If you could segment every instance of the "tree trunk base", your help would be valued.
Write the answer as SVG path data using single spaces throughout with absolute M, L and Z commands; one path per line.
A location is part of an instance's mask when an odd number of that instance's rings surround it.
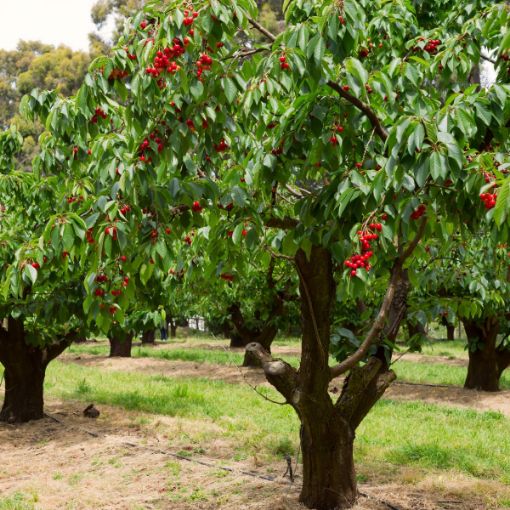
M 116 335 L 109 338 L 110 346 L 110 352 L 109 357 L 131 357 L 132 339 L 133 339 L 132 335 L 124 334 L 126 335 Z
M 353 448 L 354 434 L 347 423 L 338 416 L 325 423 L 317 422 L 316 418 L 306 420 L 301 430 L 301 444 L 303 459 L 303 485 L 299 501 L 309 508 L 320 510 L 335 510 L 351 508 L 356 502 L 358 496 L 353 455 Z
M 44 416 L 44 408 L 43 389 L 46 365 L 43 363 L 38 363 L 34 360 L 30 363 L 26 363 L 27 360 L 22 360 L 15 366 L 6 365 L 4 374 L 5 382 L 5 398 L 3 406 L 0 412 L 0 422 L 15 423 L 25 423 L 29 421 L 42 419 Z

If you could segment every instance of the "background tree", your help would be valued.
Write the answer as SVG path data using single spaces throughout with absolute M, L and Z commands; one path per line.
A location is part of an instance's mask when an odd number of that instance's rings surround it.
M 14 160 L 22 145 L 22 137 L 12 128 L 0 134 L 0 218 L 2 226 L 0 233 L 0 265 L 2 269 L 2 284 L 0 290 L 0 361 L 5 369 L 5 397 L 0 416 L 0 421 L 23 422 L 43 417 L 43 384 L 47 365 L 65 349 L 74 339 L 82 336 L 87 331 L 82 304 L 86 294 L 83 284 L 83 268 L 69 251 L 55 253 L 50 243 L 37 243 L 37 234 L 42 235 L 47 223 L 53 217 L 55 221 L 51 236 L 54 243 L 62 243 L 65 249 L 69 250 L 75 236 L 85 235 L 85 226 L 82 220 L 72 214 L 56 215 L 55 206 L 63 201 L 61 181 L 56 175 L 40 177 L 35 174 L 16 170 Z
M 31 161 L 37 152 L 37 140 L 43 129 L 40 124 L 29 121 L 18 114 L 20 99 L 34 88 L 57 90 L 60 93 L 67 96 L 74 94 L 82 83 L 90 61 L 90 57 L 86 52 L 74 51 L 64 46 L 55 47 L 35 41 L 20 41 L 16 49 L 11 51 L 0 50 L 0 129 L 5 129 L 11 125 L 15 125 L 23 137 L 23 147 L 18 156 L 18 160 L 25 169 L 29 169 Z
M 508 344 L 509 321 L 508 310 L 508 302 L 510 289 L 507 245 L 485 232 L 479 231 L 474 235 L 464 234 L 455 236 L 450 243 L 443 243 L 439 249 L 431 247 L 430 261 L 424 266 L 419 278 L 419 286 L 423 291 L 420 307 L 428 311 L 431 316 L 437 316 L 446 312 L 449 321 L 460 320 L 466 332 L 469 357 L 468 371 L 465 383 L 465 388 L 489 391 L 498 391 L 501 374 L 510 364 L 510 350 Z

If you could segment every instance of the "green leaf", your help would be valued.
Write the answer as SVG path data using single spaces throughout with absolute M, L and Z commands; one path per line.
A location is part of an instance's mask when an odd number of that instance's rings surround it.
M 237 95 L 237 88 L 235 84 L 230 78 L 226 77 L 222 79 L 222 85 L 224 90 L 225 96 L 230 104 L 231 103 L 232 103 L 235 99 Z

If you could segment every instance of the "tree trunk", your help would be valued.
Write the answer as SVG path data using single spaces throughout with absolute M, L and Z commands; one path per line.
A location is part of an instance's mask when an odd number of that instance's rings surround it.
M 473 320 L 463 319 L 464 327 L 470 344 L 468 371 L 464 387 L 470 389 L 495 392 L 499 390 L 498 352 L 496 348 L 497 337 L 499 329 L 499 321 L 494 317 L 491 317 L 477 321 Z M 478 344 L 476 350 L 470 346 Z
M 170 338 L 176 338 L 177 334 L 177 327 L 178 327 L 174 322 L 170 323 Z
M 446 325 L 447 335 L 447 340 L 450 341 L 454 341 L 455 339 L 455 325 L 449 324 Z
M 265 350 L 269 353 L 271 352 L 271 346 L 277 334 L 278 330 L 277 326 L 266 326 L 259 332 L 258 336 L 254 336 L 252 341 L 258 343 L 263 346 Z M 248 350 L 246 350 L 244 359 L 243 364 L 244 367 L 259 368 L 262 366 L 260 360 L 255 356 Z
M 0 415 L 0 422 L 23 423 L 33 420 L 44 418 L 44 409 L 43 388 L 45 375 L 46 365 L 42 360 L 39 349 L 35 352 L 31 353 L 25 352 L 25 355 L 19 358 L 16 363 L 10 364 L 6 364 L 4 373 L 5 387 L 5 394 L 4 403 Z
M 142 345 L 148 345 L 146 344 L 154 345 L 155 343 L 155 330 L 148 330 L 150 331 L 145 331 L 143 332 L 141 341 Z
M 8 319 L 8 329 L 0 328 L 0 362 L 4 365 L 5 394 L 3 406 L 0 412 L 0 422 L 21 423 L 44 418 L 44 383 L 46 367 L 55 358 L 71 343 L 70 336 L 46 347 L 36 347 L 28 345 L 25 340 L 25 334 L 23 322 L 15 319 Z
M 121 333 L 109 336 L 110 348 L 110 357 L 131 357 L 131 351 L 133 335 L 127 333 L 119 334 Z
M 337 401 L 333 402 L 328 391 L 332 373 L 328 365 L 330 337 L 331 313 L 336 294 L 331 253 L 322 247 L 313 246 L 309 258 L 300 249 L 295 258 L 300 281 L 301 316 L 302 320 L 302 351 L 299 371 L 282 360 L 273 360 L 270 354 L 259 344 L 251 344 L 246 348 L 260 359 L 267 379 L 284 397 L 297 413 L 301 422 L 301 448 L 303 455 L 303 485 L 299 500 L 308 507 L 319 510 L 334 510 L 352 508 L 358 495 L 353 456 L 353 444 L 356 428 L 395 378 L 395 374 L 386 368 L 382 360 L 371 356 L 363 366 L 354 366 L 345 380 L 341 394 Z M 397 330 L 396 325 L 388 324 L 387 336 L 392 336 Z M 401 306 L 394 309 L 395 317 L 402 315 Z M 402 277 L 400 266 L 396 277 Z
M 299 500 L 310 508 L 325 510 L 349 508 L 353 506 L 357 497 L 357 486 L 354 468 L 353 451 L 354 430 L 335 407 L 328 393 L 330 377 L 328 361 L 329 353 L 331 317 L 336 292 L 331 255 L 325 248 L 313 247 L 308 260 L 304 252 L 299 251 L 296 256 L 296 263 L 299 271 L 300 283 L 302 333 L 302 353 L 299 374 L 299 397 L 294 396 L 295 408 L 302 422 L 301 445 L 303 456 L 303 485 Z
M 309 508 L 326 509 L 350 508 L 354 505 L 357 498 L 357 487 L 353 456 L 353 449 L 354 433 L 349 425 L 339 416 L 334 414 L 319 421 L 314 414 L 306 418 L 303 417 L 303 425 L 301 431 L 301 444 L 303 463 L 303 485 L 299 500 Z

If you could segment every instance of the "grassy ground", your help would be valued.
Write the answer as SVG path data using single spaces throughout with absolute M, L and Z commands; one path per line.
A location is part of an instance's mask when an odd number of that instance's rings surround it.
M 0 498 L 0 510 L 35 510 L 34 502 L 38 499 L 27 495 L 19 493 L 17 493 L 12 496 L 5 498 Z
M 397 375 L 399 381 L 406 382 L 446 385 L 463 386 L 467 372 L 467 368 L 463 366 L 450 365 L 438 363 L 431 363 L 409 362 L 404 359 L 394 363 L 393 368 Z M 507 371 L 503 373 L 500 384 L 502 389 L 510 389 L 510 373 Z
M 135 357 L 149 357 L 174 361 L 191 361 L 201 363 L 209 363 L 234 366 L 242 365 L 244 354 L 220 349 L 199 348 L 199 342 L 195 340 L 190 340 L 198 346 L 187 348 L 174 348 L 170 349 L 145 347 L 134 347 L 131 354 Z M 466 367 L 442 363 L 426 363 L 406 361 L 405 356 L 393 365 L 400 381 L 407 382 L 462 386 L 466 375 Z M 431 356 L 447 356 L 452 359 L 463 358 L 465 354 L 462 340 L 453 342 L 437 342 L 424 349 L 424 354 Z M 109 347 L 104 343 L 76 345 L 71 346 L 68 352 L 75 354 L 86 354 L 107 356 Z M 510 374 L 507 370 L 502 376 L 501 389 L 510 389 Z M 298 356 L 287 355 L 282 357 L 296 368 L 299 364 Z M 219 342 L 219 346 L 226 344 Z M 185 342 L 190 343 L 187 337 Z M 294 342 L 294 346 L 300 345 Z M 329 362 L 334 363 L 333 358 Z
M 267 401 L 247 386 L 203 379 L 176 380 L 170 377 L 144 375 L 127 372 L 105 372 L 100 369 L 55 362 L 50 367 L 46 385 L 49 395 L 65 399 L 75 399 L 119 406 L 128 409 L 164 415 L 185 417 L 215 424 L 215 433 L 207 426 L 207 434 L 199 427 L 182 431 L 188 441 L 193 441 L 201 451 L 207 448 L 207 442 L 217 438 L 227 439 L 234 446 L 233 457 L 239 459 L 257 456 L 269 461 L 285 454 L 295 454 L 298 442 L 298 422 L 289 406 L 280 406 Z M 385 400 L 378 404 L 365 420 L 357 433 L 356 453 L 361 479 L 369 476 L 375 463 L 389 470 L 404 466 L 414 466 L 428 470 L 451 471 L 483 479 L 497 480 L 506 484 L 510 484 L 510 421 L 499 413 L 481 413 L 420 403 L 404 403 Z M 264 392 L 274 400 L 282 400 L 271 388 Z
M 153 418 L 141 416 L 140 420 L 158 420 L 158 416 L 181 417 L 196 425 L 187 426 L 169 438 L 166 447 L 187 456 L 218 454 L 210 450 L 212 444 L 222 443 L 222 463 L 255 459 L 257 464 L 270 473 L 274 466 L 281 467 L 284 455 L 298 454 L 299 423 L 292 409 L 269 402 L 246 385 L 196 378 L 178 379 L 174 377 L 131 372 L 109 371 L 99 368 L 55 361 L 49 365 L 46 381 L 46 394 L 52 398 L 115 406 L 140 413 L 149 413 Z M 510 420 L 497 412 L 479 412 L 417 402 L 398 402 L 385 399 L 378 403 L 357 431 L 355 453 L 359 480 L 368 482 L 405 480 L 414 483 L 431 474 L 450 479 L 464 477 L 475 486 L 480 482 L 510 485 Z M 200 347 L 206 337 L 179 339 L 185 346 L 170 349 L 139 347 L 133 349 L 134 356 L 230 365 L 240 365 L 243 353 Z M 404 358 L 393 365 L 401 381 L 462 385 L 466 368 L 455 364 L 410 362 Z M 0 510 L 35 510 L 38 502 L 29 494 L 14 494 L 7 498 L 0 497 Z M 465 356 L 462 342 L 436 342 L 425 354 L 457 358 Z M 108 347 L 103 341 L 97 344 L 75 345 L 68 350 L 73 354 L 107 355 Z M 258 388 L 269 399 L 281 401 L 281 397 L 272 388 Z M 510 501 L 507 494 L 499 499 L 498 508 L 510 508 Z M 297 347 L 298 343 L 292 339 L 284 339 L 280 346 Z M 503 387 L 510 388 L 510 378 L 507 374 L 503 380 Z M 297 365 L 298 356 L 285 356 L 292 364 Z

